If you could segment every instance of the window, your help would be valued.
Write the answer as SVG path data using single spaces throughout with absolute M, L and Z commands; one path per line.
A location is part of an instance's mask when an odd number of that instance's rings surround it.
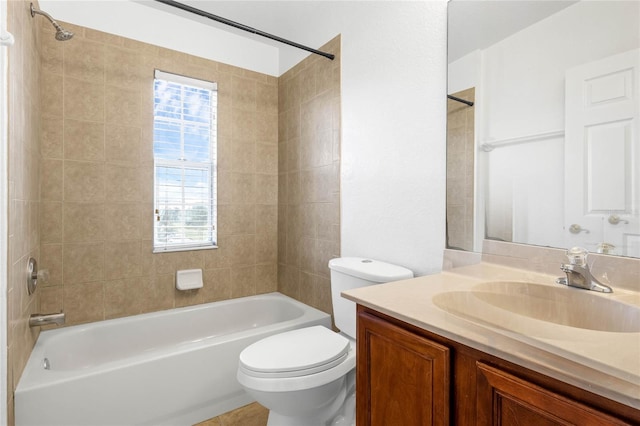
M 154 225 L 154 252 L 189 250 L 217 247 L 216 180 L 216 129 L 217 87 L 214 83 L 171 74 L 156 70 L 154 84 L 154 183 L 155 218 Z

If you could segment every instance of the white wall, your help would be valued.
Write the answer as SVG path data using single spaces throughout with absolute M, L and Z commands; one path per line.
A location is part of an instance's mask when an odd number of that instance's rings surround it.
M 480 84 L 480 75 L 482 55 L 482 50 L 475 50 L 474 52 L 470 53 L 459 59 L 448 64 L 448 93 L 451 94 L 473 87 L 477 88 Z
M 342 21 L 343 60 L 342 217 L 342 254 L 372 257 L 403 265 L 421 275 L 440 271 L 445 240 L 446 113 L 446 2 L 393 2 L 371 3 L 350 2 L 344 9 L 347 18 Z
M 266 7 L 273 19 L 271 29 L 267 20 L 264 26 L 248 23 L 262 30 L 314 47 L 342 33 L 342 168 L 341 175 L 342 213 L 341 251 L 343 256 L 365 256 L 400 264 L 420 275 L 440 271 L 445 231 L 446 31 L 446 0 L 432 1 L 352 1 L 254 2 L 255 8 Z M 42 7 L 59 19 L 196 54 L 194 44 L 202 44 L 206 57 L 255 70 L 272 68 L 270 57 L 263 60 L 270 63 L 263 68 L 243 62 L 229 53 L 226 60 L 220 59 L 229 45 L 212 45 L 194 24 L 188 31 L 182 30 L 178 19 L 148 12 L 157 10 L 137 3 L 41 0 Z M 279 50 L 278 72 L 282 73 L 306 55 L 286 47 Z M 115 3 L 123 12 L 113 13 L 109 8 Z M 167 28 L 175 28 L 170 38 L 165 32 Z M 197 2 L 204 8 L 206 1 Z

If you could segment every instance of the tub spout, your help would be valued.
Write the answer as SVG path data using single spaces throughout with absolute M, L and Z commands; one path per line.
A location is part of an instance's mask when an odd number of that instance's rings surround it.
M 29 319 L 29 326 L 32 327 L 48 325 L 52 324 L 61 325 L 65 324 L 65 315 L 63 311 L 59 313 L 43 314 L 32 314 Z

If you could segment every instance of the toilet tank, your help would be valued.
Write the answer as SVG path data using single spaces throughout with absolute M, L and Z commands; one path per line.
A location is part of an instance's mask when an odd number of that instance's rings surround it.
M 331 271 L 331 288 L 334 319 L 336 326 L 340 331 L 354 339 L 356 335 L 356 304 L 342 297 L 341 292 L 351 289 L 405 279 L 414 277 L 412 271 L 403 267 L 371 259 L 352 257 L 336 258 L 329 261 L 329 267 Z

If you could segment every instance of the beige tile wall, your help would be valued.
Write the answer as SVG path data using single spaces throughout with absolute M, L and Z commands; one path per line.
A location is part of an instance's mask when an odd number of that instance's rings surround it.
M 340 154 L 340 38 L 339 35 L 320 49 L 337 55 L 335 60 L 331 61 L 323 57 L 311 55 L 279 78 L 279 144 L 278 249 L 278 287 L 281 292 L 331 314 L 330 274 L 327 264 L 330 259 L 340 255 L 340 199 L 339 188 Z
M 453 100 L 448 100 L 447 129 L 447 247 L 457 248 L 467 250 L 473 250 L 474 184 L 474 163 L 475 147 L 474 136 L 475 108 Z M 460 98 L 471 101 L 475 101 L 475 89 L 471 88 L 454 94 Z
M 53 312 L 64 309 L 69 325 L 273 291 L 277 289 L 278 82 L 276 78 L 81 27 L 64 24 L 77 34 L 72 40 L 64 43 L 57 42 L 49 25 L 43 25 L 41 87 L 42 113 L 41 234 L 42 244 L 41 264 L 50 270 L 50 279 L 42 290 L 42 311 Z M 219 249 L 174 253 L 152 254 L 153 208 L 153 160 L 152 146 L 153 78 L 154 68 L 217 82 L 219 90 L 218 159 Z M 175 290 L 174 279 L 177 269 L 202 268 L 204 273 L 204 289 L 185 292 Z
M 39 217 L 39 170 L 40 166 L 39 143 L 39 62 L 38 48 L 40 37 L 39 27 L 30 16 L 28 1 L 8 0 L 8 29 L 15 37 L 15 45 L 8 48 L 9 72 L 8 108 L 9 112 L 8 147 L 9 182 L 8 243 L 8 270 L 7 293 L 8 327 L 7 331 L 8 347 L 8 388 L 6 406 L 8 410 L 0 409 L 0 423 L 13 424 L 13 391 L 23 370 L 38 333 L 37 329 L 33 330 L 28 327 L 28 316 L 37 311 L 39 302 L 38 292 L 29 297 L 26 290 L 26 265 L 29 257 L 39 258 L 40 250 Z
M 13 392 L 39 332 L 27 326 L 30 313 L 64 311 L 70 325 L 278 290 L 331 313 L 328 260 L 339 254 L 340 39 L 334 39 L 322 48 L 337 54 L 336 61 L 311 56 L 279 79 L 70 24 L 62 24 L 77 34 L 66 43 L 55 41 L 52 28 L 46 20 L 31 20 L 28 1 L 9 1 L 9 28 L 18 41 L 10 51 L 10 147 L 10 236 L 9 328 L 9 378 L 8 423 L 13 425 Z M 218 82 L 219 93 L 218 133 L 218 157 L 219 249 L 152 255 L 152 84 L 154 68 Z M 38 258 L 40 269 L 49 270 L 49 277 L 30 298 L 24 290 L 24 266 L 29 255 Z M 203 268 L 204 289 L 180 293 L 173 287 L 176 269 Z

